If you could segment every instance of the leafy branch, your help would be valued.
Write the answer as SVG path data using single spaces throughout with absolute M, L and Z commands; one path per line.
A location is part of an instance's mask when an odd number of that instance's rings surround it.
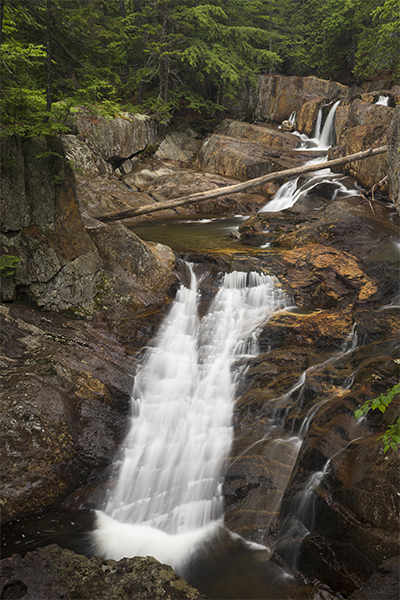
M 368 400 L 357 410 L 354 413 L 355 418 L 358 419 L 367 414 L 370 409 L 374 410 L 379 409 L 383 414 L 395 396 L 400 393 L 400 382 L 376 398 Z M 390 426 L 383 435 L 378 438 L 383 440 L 384 446 L 384 454 L 390 449 L 397 450 L 400 443 L 400 418 L 399 416 L 395 423 Z

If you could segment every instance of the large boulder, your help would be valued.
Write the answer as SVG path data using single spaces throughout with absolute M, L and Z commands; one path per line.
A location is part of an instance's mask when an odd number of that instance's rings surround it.
M 83 226 L 76 196 L 75 179 L 72 171 L 65 161 L 63 145 L 58 139 L 32 138 L 23 140 L 17 137 L 10 137 L 1 140 L 2 164 L 2 187 L 1 192 L 2 210 L 0 239 L 3 255 L 19 259 L 9 277 L 5 279 L 2 288 L 2 300 L 13 300 L 17 294 L 26 293 L 39 307 L 55 310 L 89 306 L 95 297 L 100 279 L 101 261 L 96 248 Z
M 263 125 L 257 125 L 226 119 L 218 128 L 215 133 L 204 141 L 197 155 L 195 166 L 205 171 L 216 173 L 241 180 L 246 180 L 261 176 L 275 171 L 279 171 L 294 165 L 299 157 L 292 154 L 288 158 L 288 153 L 301 145 L 298 137 Z
M 400 214 L 400 104 L 395 110 L 390 125 L 387 138 L 388 140 L 388 172 L 390 196 L 398 213 Z
M 1 342 L 1 361 L 6 366 L 2 382 L 1 420 L 3 433 L 1 437 L 1 472 L 2 490 L 1 495 L 2 521 L 12 521 L 59 505 L 66 496 L 82 484 L 88 476 L 111 461 L 124 434 L 132 382 L 128 371 L 130 362 L 121 343 L 100 324 L 68 319 L 54 313 L 45 313 L 17 303 L 8 305 L 0 304 L 2 325 Z
M 88 225 L 87 229 L 99 252 L 107 275 L 107 285 L 113 289 L 112 297 L 132 308 L 136 311 L 142 307 L 162 305 L 171 290 L 177 283 L 175 272 L 175 256 L 170 248 L 161 244 L 143 242 L 140 238 L 121 223 L 113 223 L 105 225 L 95 220 L 87 221 Z M 104 302 L 108 301 L 105 296 Z
M 277 150 L 283 150 L 288 151 L 300 147 L 300 142 L 297 136 L 294 136 L 271 127 L 262 124 L 256 125 L 230 119 L 225 119 L 220 125 L 215 132 L 216 134 L 254 143 L 255 144 L 263 144 Z
M 101 116 L 82 111 L 76 119 L 73 128 L 74 135 L 63 136 L 67 157 L 74 162 L 75 167 L 86 174 L 109 175 L 125 161 L 146 148 L 157 144 L 161 141 L 159 124 L 145 115 L 122 113 L 116 118 L 109 120 Z
M 89 559 L 54 544 L 28 553 L 24 558 L 17 554 L 1 561 L 1 584 L 0 591 L 2 599 L 17 598 L 49 600 L 60 600 L 66 598 L 79 598 L 79 600 L 113 600 L 117 597 L 121 600 L 129 600 L 136 598 L 151 600 L 207 600 L 207 598 L 181 578 L 168 566 L 160 563 L 151 557 L 144 557 L 125 558 L 117 562 L 113 560 L 104 560 L 99 556 Z
M 330 158 L 336 158 L 354 153 L 374 147 L 386 145 L 388 132 L 393 115 L 394 109 L 386 106 L 371 104 L 357 99 L 350 103 L 342 103 L 338 106 L 335 117 L 336 148 L 331 149 L 328 154 Z M 340 169 L 357 179 L 361 186 L 369 190 L 387 176 L 388 166 L 387 159 L 385 153 L 377 156 L 358 161 L 348 163 Z M 381 191 L 387 194 L 389 185 L 385 184 Z
M 170 161 L 179 165 L 190 165 L 193 161 L 195 156 L 201 145 L 201 140 L 197 138 L 197 134 L 192 129 L 187 129 L 183 131 L 173 131 L 165 136 L 155 154 L 156 157 L 162 160 Z

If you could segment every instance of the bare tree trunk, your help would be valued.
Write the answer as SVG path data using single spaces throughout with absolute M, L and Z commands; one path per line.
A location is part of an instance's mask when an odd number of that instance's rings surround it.
M 46 23 L 46 42 L 47 64 L 46 94 L 46 111 L 50 113 L 52 105 L 52 65 L 51 42 L 51 8 L 52 0 L 47 0 Z M 47 123 L 49 119 L 49 116 L 45 116 L 43 119 L 43 123 Z
M 0 49 L 1 51 L 2 35 L 2 31 L 3 17 L 5 0 L 0 0 Z
M 199 202 L 229 194 L 241 192 L 253 188 L 258 187 L 268 182 L 292 177 L 326 168 L 334 167 L 381 154 L 387 151 L 387 146 L 383 146 L 379 148 L 370 149 L 319 164 L 310 164 L 269 174 L 237 184 L 220 188 L 206 192 L 201 192 L 178 198 L 169 202 L 148 205 L 135 209 L 130 209 L 119 212 L 105 214 L 95 217 L 101 221 L 106 222 L 136 217 L 137 216 Z

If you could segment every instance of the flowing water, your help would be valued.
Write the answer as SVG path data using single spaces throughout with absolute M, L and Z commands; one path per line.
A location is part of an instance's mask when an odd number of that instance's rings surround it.
M 172 567 L 212 598 L 269 598 L 273 600 L 290 597 L 290 580 L 286 572 L 268 560 L 270 552 L 265 546 L 253 544 L 230 532 L 224 525 L 223 481 L 226 471 L 241 455 L 228 464 L 233 435 L 232 418 L 238 383 L 249 363 L 259 352 L 257 337 L 258 331 L 274 311 L 290 307 L 291 302 L 269 276 L 257 273 L 232 272 L 220 275 L 219 288 L 206 314 L 200 318 L 201 282 L 191 267 L 191 288 L 181 286 L 169 313 L 135 377 L 131 400 L 130 426 L 121 453 L 116 459 L 108 493 L 103 505 L 95 514 L 95 527 L 91 533 L 92 553 L 115 559 L 127 556 L 153 556 Z M 267 445 L 270 461 L 286 459 L 288 471 L 277 476 L 276 487 L 265 500 L 272 515 L 278 511 L 291 473 L 310 423 L 315 414 L 337 391 L 327 393 L 307 411 L 302 409 L 304 392 L 308 379 L 316 375 L 325 378 L 327 368 L 346 359 L 357 348 L 356 325 L 338 351 L 306 369 L 284 394 L 271 400 L 271 419 L 262 436 L 242 452 L 243 456 L 255 445 Z M 233 247 L 230 236 L 247 217 L 224 217 L 146 224 L 133 229 L 140 237 L 167 244 L 180 252 Z M 315 495 L 331 465 L 332 456 L 322 468 L 311 474 L 291 506 L 291 513 L 281 527 L 275 550 L 285 560 L 289 571 L 296 568 L 301 541 L 313 528 Z M 320 184 L 333 183 L 332 201 L 338 194 L 355 196 L 356 190 L 347 187 L 340 176 L 325 168 L 305 180 L 298 178 L 285 183 L 261 211 L 281 211 L 294 205 L 299 198 Z M 301 135 L 305 147 L 326 150 L 333 141 L 333 123 L 339 100 L 331 107 L 324 125 L 322 108 L 319 113 L 313 140 Z M 351 388 L 355 372 L 341 382 L 341 391 Z M 296 407 L 290 416 L 290 404 Z M 325 161 L 324 156 L 312 162 Z M 266 534 L 270 524 L 265 522 Z
M 381 95 L 379 95 L 376 105 L 390 106 L 389 105 L 390 96 Z
M 270 276 L 256 273 L 232 272 L 224 275 L 217 293 L 206 315 L 200 320 L 198 313 L 199 296 L 198 283 L 193 272 L 190 290 L 182 286 L 152 348 L 136 378 L 132 394 L 131 427 L 124 444 L 124 451 L 117 464 L 117 483 L 110 493 L 104 511 L 97 513 L 97 528 L 93 534 L 96 550 L 106 557 L 116 559 L 126 556 L 145 556 L 149 554 L 168 564 L 181 574 L 194 548 L 219 528 L 223 515 L 222 479 L 224 463 L 232 443 L 232 414 L 237 380 L 247 360 L 255 356 L 258 350 L 256 330 L 275 311 L 291 303 Z

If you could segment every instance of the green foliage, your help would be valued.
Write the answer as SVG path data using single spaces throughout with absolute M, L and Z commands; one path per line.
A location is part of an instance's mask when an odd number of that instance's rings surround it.
M 367 414 L 370 409 L 374 410 L 379 409 L 383 414 L 395 396 L 400 393 L 400 383 L 394 386 L 386 392 L 381 394 L 379 397 L 368 400 L 354 413 L 355 418 L 358 419 Z M 384 445 L 384 452 L 386 453 L 389 447 L 396 451 L 400 442 L 400 416 L 395 423 L 388 428 L 384 435 L 378 439 L 383 439 Z
M 395 80 L 400 77 L 400 0 L 387 0 L 384 2 L 379 2 L 375 9 L 371 11 L 369 26 L 363 29 L 363 31 L 356 54 L 356 72 L 361 75 L 372 76 L 376 75 L 383 71 L 389 72 Z
M 0 257 L 0 277 L 9 277 L 15 274 L 16 268 L 18 264 L 22 259 L 16 256 L 12 255 L 5 254 Z
M 256 84 L 257 73 L 270 73 L 279 69 L 286 74 L 307 74 L 344 79 L 347 73 L 348 83 L 355 76 L 370 77 L 381 73 L 394 79 L 400 75 L 400 0 L 242 0 L 67 0 L 5 0 L 0 61 L 1 92 L 0 115 L 2 135 L 46 135 L 67 132 L 71 116 L 82 107 L 111 120 L 123 110 L 146 112 L 166 123 L 175 111 L 186 108 L 211 115 L 224 108 L 224 100 L 232 100 L 244 86 Z M 50 106 L 47 74 L 51 82 Z

